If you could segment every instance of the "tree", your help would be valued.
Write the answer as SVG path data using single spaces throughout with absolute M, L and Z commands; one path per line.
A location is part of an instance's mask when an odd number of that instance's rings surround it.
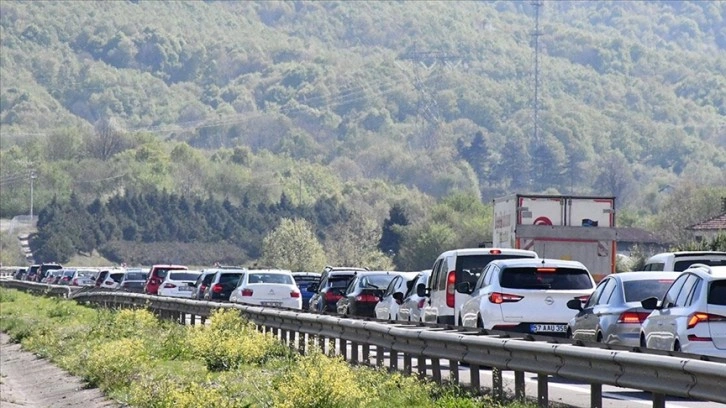
M 378 249 L 381 236 L 380 226 L 374 220 L 364 217 L 359 213 L 354 212 L 346 222 L 333 225 L 326 239 L 325 246 L 330 262 L 338 265 L 367 267 L 372 270 L 392 270 L 393 266 L 391 259 Z
M 262 260 L 264 264 L 295 271 L 314 271 L 321 270 L 326 263 L 325 254 L 322 246 L 317 240 L 309 223 L 303 219 L 295 220 L 283 218 L 278 226 L 264 238 L 262 248 Z
M 378 248 L 385 254 L 390 255 L 394 255 L 398 254 L 400 247 L 401 235 L 400 228 L 395 228 L 398 226 L 405 226 L 410 224 L 403 208 L 400 204 L 394 204 L 389 211 L 389 217 L 385 220 L 383 224 L 381 237 L 378 244 Z
M 128 148 L 129 144 L 121 128 L 113 118 L 104 118 L 97 121 L 94 126 L 94 134 L 87 137 L 86 145 L 87 151 L 94 157 L 106 161 L 116 154 Z
M 405 229 L 405 234 L 400 253 L 400 257 L 401 263 L 399 267 L 405 270 L 421 270 L 431 268 L 438 255 L 445 251 L 455 247 L 454 243 L 456 236 L 455 232 L 450 226 L 439 223 L 430 223 L 426 222 L 413 225 Z

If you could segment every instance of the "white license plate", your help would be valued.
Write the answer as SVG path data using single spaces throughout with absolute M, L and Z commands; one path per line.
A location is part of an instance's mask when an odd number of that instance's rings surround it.
M 262 303 L 261 301 L 261 306 L 280 307 L 282 306 L 282 302 L 269 302 L 263 301 Z
M 179 291 L 192 291 L 193 289 L 192 287 L 188 286 L 180 286 L 179 289 Z
M 530 331 L 533 333 L 564 333 L 567 329 L 567 325 L 563 324 L 530 324 Z

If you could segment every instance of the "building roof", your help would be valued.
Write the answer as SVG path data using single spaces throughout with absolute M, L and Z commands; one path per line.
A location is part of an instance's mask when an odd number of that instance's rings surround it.
M 714 217 L 708 220 L 686 227 L 690 230 L 707 231 L 717 231 L 726 230 L 726 211 L 722 214 Z
M 617 241 L 620 242 L 625 242 L 647 244 L 665 244 L 665 241 L 654 234 L 641 228 L 629 227 L 616 227 Z

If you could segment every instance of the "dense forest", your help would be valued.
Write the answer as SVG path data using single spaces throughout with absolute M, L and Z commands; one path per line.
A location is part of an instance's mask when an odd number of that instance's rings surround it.
M 321 201 L 332 200 L 356 216 L 348 224 L 380 229 L 397 210 L 406 216 L 408 226 L 397 228 L 402 240 L 394 255 L 415 258 L 419 252 L 489 240 L 491 218 L 487 205 L 492 198 L 517 191 L 617 196 L 618 224 L 644 227 L 662 234 L 669 243 L 686 240 L 683 228 L 718 213 L 726 181 L 726 3 L 690 1 L 544 1 L 539 9 L 539 31 L 535 32 L 535 8 L 530 1 L 456 2 L 270 2 L 141 2 L 43 2 L 3 1 L 0 5 L 0 165 L 0 217 L 29 213 L 31 173 L 36 214 L 52 205 L 105 206 L 119 197 L 165 194 L 194 202 L 227 203 L 235 208 L 276 206 L 286 201 L 295 208 L 313 208 Z M 539 49 L 538 113 L 535 137 L 534 104 L 534 39 Z M 245 256 L 255 256 L 259 249 L 245 247 Z M 138 233 L 126 242 L 144 242 Z M 318 226 L 313 214 L 304 217 Z

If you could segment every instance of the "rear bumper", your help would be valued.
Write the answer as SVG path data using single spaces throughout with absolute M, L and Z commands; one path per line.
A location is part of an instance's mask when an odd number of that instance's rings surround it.
M 546 336 L 553 337 L 561 337 L 566 338 L 567 334 L 566 330 L 568 326 L 568 322 L 524 322 L 516 325 L 510 325 L 506 324 L 494 325 L 490 330 L 495 330 L 529 334 Z M 564 326 L 564 331 L 560 332 L 554 332 L 550 331 L 546 332 L 536 332 L 532 331 L 532 324 L 540 324 L 557 325 Z

